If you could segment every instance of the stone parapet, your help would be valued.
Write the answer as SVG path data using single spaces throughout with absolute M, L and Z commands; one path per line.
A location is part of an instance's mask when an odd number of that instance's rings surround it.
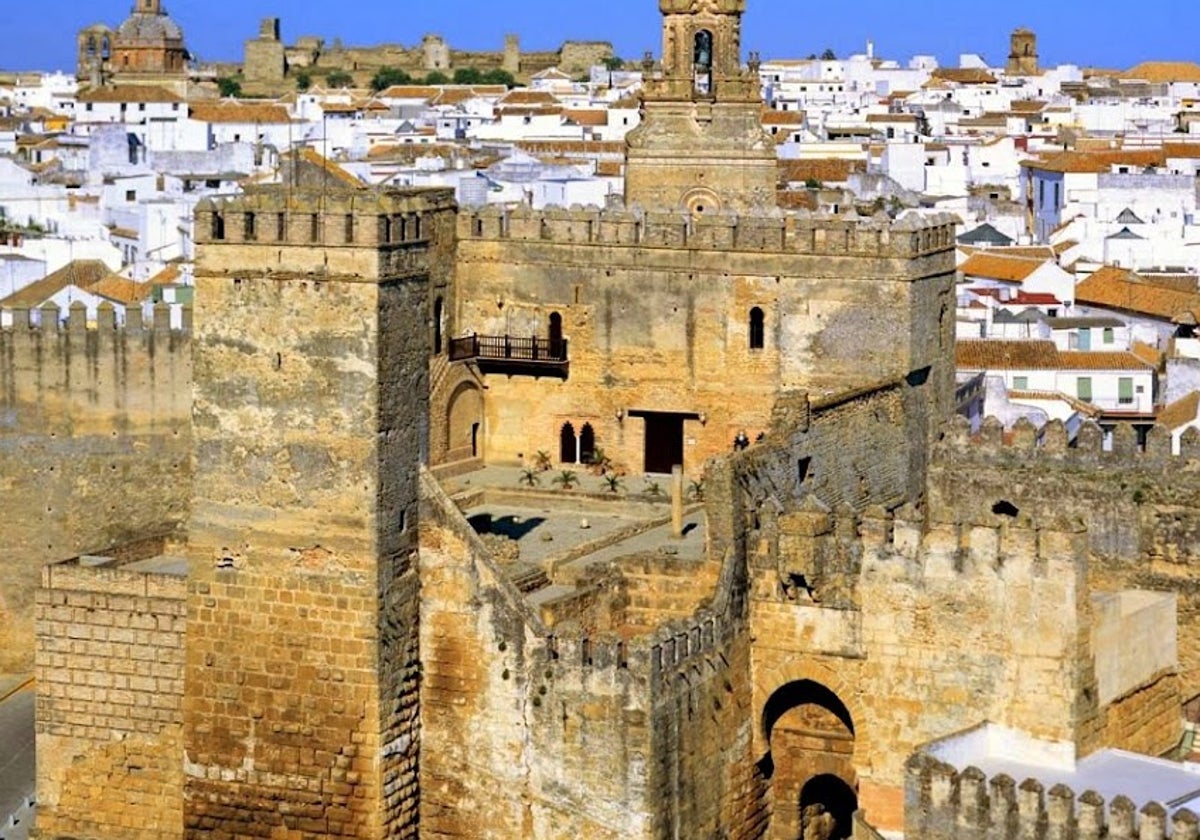
M 944 213 L 924 218 L 911 214 L 898 220 L 814 214 L 778 212 L 762 216 L 739 216 L 734 214 L 690 215 L 680 212 L 644 212 L 639 209 L 553 208 L 537 211 L 522 207 L 510 210 L 493 206 L 458 213 L 459 239 L 537 241 L 565 244 L 617 245 L 719 251 L 742 251 L 807 255 L 906 258 L 927 256 L 954 249 L 955 218 Z
M 969 420 L 958 415 L 951 423 L 946 435 L 935 449 L 935 455 L 952 460 L 963 458 L 974 460 L 1036 460 L 1090 467 L 1103 466 L 1138 468 L 1160 468 L 1172 464 L 1178 466 L 1193 465 L 1200 461 L 1200 429 L 1188 429 L 1181 437 L 1179 455 L 1173 454 L 1171 430 L 1157 424 L 1147 431 L 1144 445 L 1139 445 L 1136 431 L 1130 423 L 1118 423 L 1113 431 L 1110 450 L 1103 449 L 1104 431 L 1094 421 L 1086 421 L 1080 427 L 1073 442 L 1069 440 L 1065 425 L 1059 420 L 1050 421 L 1040 430 L 1025 418 L 1018 420 L 1009 434 L 1002 422 L 994 417 L 988 417 L 977 434 L 972 434 Z

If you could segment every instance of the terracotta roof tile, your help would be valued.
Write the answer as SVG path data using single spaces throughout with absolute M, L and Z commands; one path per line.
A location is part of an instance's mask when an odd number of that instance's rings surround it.
M 1200 317 L 1200 293 L 1189 292 L 1145 282 L 1131 271 L 1111 266 L 1104 266 L 1076 286 L 1076 303 L 1142 314 L 1180 324 L 1195 324 Z
M 1115 166 L 1127 166 L 1143 168 L 1161 166 L 1166 161 L 1162 147 L 1147 149 L 1127 149 L 1099 151 L 1073 151 L 1059 152 L 1036 159 L 1022 161 L 1020 165 L 1025 168 L 1067 173 L 1100 173 L 1109 172 Z
M 55 294 L 68 286 L 72 285 L 87 291 L 110 274 L 108 267 L 100 260 L 76 260 L 0 301 L 0 306 L 7 308 L 30 308 L 40 306 Z
M 959 340 L 956 344 L 956 364 L 958 368 L 971 370 L 1054 369 L 1058 367 L 1058 351 L 1052 341 Z
M 90 292 L 97 295 L 124 305 L 128 305 L 142 302 L 150 296 L 154 288 L 152 284 L 137 282 L 116 274 L 110 274 L 91 287 Z
M 1192 62 L 1178 61 L 1148 61 L 1140 64 L 1121 74 L 1120 78 L 1158 83 L 1187 82 L 1200 82 L 1200 65 Z
M 1175 430 L 1196 420 L 1200 412 L 1200 391 L 1193 391 L 1163 408 L 1158 414 L 1156 421 L 1170 430 Z
M 244 102 L 233 100 L 206 101 L 189 104 L 189 113 L 192 119 L 210 123 L 290 123 L 291 118 L 285 106 L 272 102 Z
M 994 255 L 989 249 L 973 254 L 959 269 L 964 276 L 997 280 L 1008 282 L 1022 282 L 1045 263 L 1048 259 L 1041 259 L 1011 256 Z
M 77 102 L 90 103 L 180 103 L 185 100 L 178 95 L 162 87 L 139 85 L 126 85 L 122 86 L 92 88 L 80 93 L 77 98 Z
M 990 72 L 984 69 L 970 68 L 944 68 L 938 67 L 932 73 L 933 78 L 961 84 L 994 84 L 998 81 Z
M 866 162 L 862 160 L 834 158 L 781 159 L 778 163 L 781 180 L 787 183 L 797 183 L 811 180 L 834 183 L 847 181 L 852 173 L 866 172 Z

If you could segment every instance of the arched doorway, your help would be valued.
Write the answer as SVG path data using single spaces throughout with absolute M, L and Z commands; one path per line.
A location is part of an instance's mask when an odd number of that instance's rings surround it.
M 561 427 L 560 434 L 560 445 L 559 462 L 566 464 L 572 464 L 577 463 L 577 454 L 578 450 L 576 434 L 573 426 L 569 421 Z
M 563 340 L 562 319 L 561 313 L 554 312 L 550 314 L 549 323 L 549 338 L 551 354 L 553 358 L 560 358 L 562 355 L 562 344 Z
M 815 681 L 805 679 L 787 683 L 773 693 L 764 707 L 762 719 L 763 732 L 770 746 L 768 757 L 762 764 L 768 777 L 772 815 L 768 839 L 773 840 L 844 840 L 852 834 L 852 816 L 857 807 L 856 782 L 853 760 L 855 731 L 852 716 L 843 701 L 827 687 Z
M 480 389 L 472 382 L 464 382 L 455 389 L 449 400 L 447 415 L 447 445 L 446 462 L 452 462 L 482 456 L 482 447 L 480 437 L 483 419 L 483 399 Z
M 596 451 L 595 434 L 593 429 L 590 423 L 585 423 L 580 431 L 579 442 L 579 457 L 580 463 L 587 464 L 591 464 Z

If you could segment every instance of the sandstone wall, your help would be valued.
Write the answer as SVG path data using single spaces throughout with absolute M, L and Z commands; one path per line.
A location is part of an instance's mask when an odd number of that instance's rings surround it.
M 949 319 L 943 306 L 953 286 L 947 226 L 916 227 L 794 218 L 739 220 L 729 216 L 690 221 L 682 215 L 589 211 L 483 212 L 460 214 L 453 334 L 547 336 L 551 314 L 559 313 L 569 345 L 570 371 L 566 379 L 488 376 L 488 415 L 484 420 L 485 456 L 491 461 L 517 462 L 541 449 L 558 455 L 558 434 L 564 423 L 591 424 L 604 451 L 633 472 L 642 471 L 646 423 L 629 412 L 660 411 L 684 414 L 684 467 L 693 476 L 708 457 L 728 451 L 739 429 L 753 436 L 769 427 L 769 408 L 778 390 L 842 391 L 932 368 L 935 387 L 947 383 Z M 755 306 L 764 312 L 763 348 L 750 347 L 750 316 Z
M 42 326 L 30 326 L 30 312 L 13 311 L 13 328 L 0 330 L 0 493 L 5 513 L 0 544 L 0 671 L 24 671 L 32 666 L 34 647 L 33 602 L 41 565 L 85 552 L 102 553 L 114 546 L 150 535 L 178 535 L 188 514 L 191 472 L 191 360 L 190 325 L 182 331 L 170 330 L 165 308 L 149 323 L 142 323 L 140 310 L 130 310 L 126 326 L 116 328 L 112 310 L 101 309 L 98 325 L 88 326 L 82 307 L 63 314 L 52 308 L 34 314 Z
M 126 571 L 119 568 L 86 568 L 72 561 L 43 568 L 37 600 L 38 639 L 37 674 L 38 831 L 43 838 L 101 837 L 116 840 L 154 840 L 183 837 L 182 699 L 184 691 L 185 583 L 182 577 Z
M 841 703 L 853 737 L 852 760 L 859 799 L 874 825 L 895 830 L 903 821 L 903 758 L 928 741 L 989 719 L 1052 740 L 1077 743 L 1096 708 L 1089 644 L 1091 626 L 1082 531 L 1034 530 L 1026 524 L 966 527 L 931 525 L 907 513 L 892 520 L 874 509 L 858 524 L 847 511 L 833 520 L 815 504 L 778 520 L 778 557 L 757 557 L 752 614 L 755 710 L 768 709 L 780 691 L 804 681 L 825 687 Z M 755 750 L 760 757 L 775 748 L 771 732 L 763 731 Z M 1089 692 L 1094 701 L 1090 712 L 1080 698 Z M 838 711 L 831 697 L 821 703 Z
M 1001 501 L 1040 515 L 1076 517 L 1087 525 L 1090 554 L 1089 586 L 1096 591 L 1135 589 L 1174 592 L 1178 597 L 1179 651 L 1183 692 L 1188 699 L 1200 692 L 1200 587 L 1193 572 L 1200 535 L 1200 447 L 1195 436 L 1187 435 L 1181 456 L 1171 456 L 1169 435 L 1163 430 L 1153 429 L 1144 452 L 1138 450 L 1132 428 L 1118 426 L 1111 451 L 1102 451 L 1099 429 L 1087 423 L 1080 431 L 1077 446 L 1068 447 L 1061 424 L 1049 423 L 1040 440 L 1032 427 L 1020 423 L 1011 444 L 1003 444 L 1000 429 L 988 422 L 977 440 L 971 441 L 963 421 L 958 419 L 934 454 L 930 467 L 929 502 L 933 517 L 966 521 L 984 514 Z

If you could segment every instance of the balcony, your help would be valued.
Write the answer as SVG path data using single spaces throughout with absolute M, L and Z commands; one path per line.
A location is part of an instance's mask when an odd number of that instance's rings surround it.
M 564 339 L 552 339 L 532 337 L 474 335 L 450 340 L 449 356 L 450 362 L 474 362 L 481 372 L 511 375 L 552 376 L 566 379 L 568 375 L 568 342 Z

